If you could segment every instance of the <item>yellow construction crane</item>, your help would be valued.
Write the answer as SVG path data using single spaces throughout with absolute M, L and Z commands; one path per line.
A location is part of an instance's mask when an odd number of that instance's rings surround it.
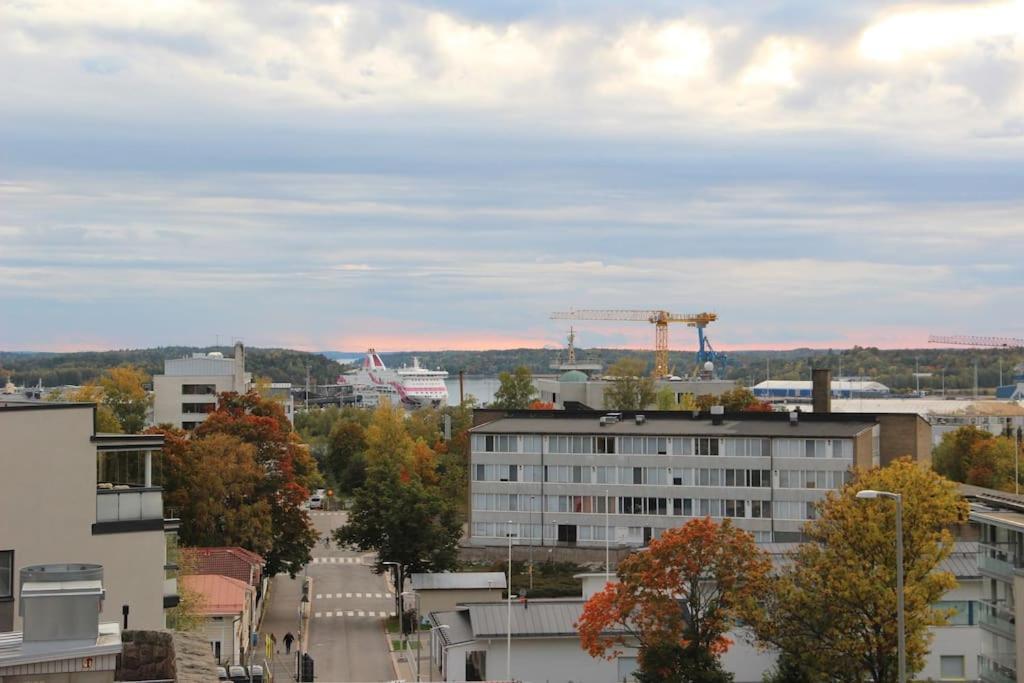
M 707 324 L 717 319 L 717 314 L 707 312 L 687 314 L 677 314 L 662 310 L 610 309 L 612 310 L 572 310 L 565 312 L 556 312 L 551 314 L 551 319 L 566 320 L 627 321 L 647 322 L 655 325 L 655 363 L 654 376 L 661 377 L 668 375 L 668 323 L 684 323 L 688 326 L 697 328 L 700 342 L 699 360 L 709 352 L 705 350 L 706 342 L 703 331 Z

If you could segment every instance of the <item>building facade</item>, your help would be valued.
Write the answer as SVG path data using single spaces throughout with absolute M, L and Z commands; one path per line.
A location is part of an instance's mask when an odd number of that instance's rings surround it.
M 103 565 L 107 582 L 102 620 L 123 623 L 126 608 L 129 628 L 159 629 L 165 626 L 164 609 L 177 604 L 176 568 L 169 563 L 167 549 L 173 546 L 177 521 L 165 519 L 160 485 L 162 435 L 108 435 L 95 433 L 95 409 L 93 405 L 44 403 L 0 408 L 0 460 L 3 464 L 3 493 L 0 497 L 0 520 L 4 520 L 0 543 L 0 631 L 19 630 L 21 622 L 18 612 L 18 568 L 34 565 L 76 562 Z
M 813 517 L 816 502 L 851 479 L 853 467 L 870 468 L 907 454 L 927 465 L 930 451 L 930 434 L 927 423 L 916 415 L 874 416 L 851 414 L 810 414 L 748 413 L 714 416 L 683 413 L 606 414 L 597 412 L 540 411 L 490 412 L 471 430 L 470 543 L 480 545 L 504 545 L 510 533 L 518 544 L 589 546 L 639 546 L 694 517 L 728 518 L 763 542 L 800 540 L 802 524 Z
M 581 407 L 597 410 L 605 409 L 604 395 L 611 382 L 599 377 L 592 377 L 579 370 L 570 370 L 556 377 L 538 377 L 534 381 L 539 401 L 552 403 L 558 409 Z M 659 379 L 655 381 L 656 390 L 670 389 L 678 403 L 684 404 L 688 398 L 692 400 L 701 395 L 710 395 L 717 396 L 738 386 L 733 380 L 679 378 L 681 379 Z
M 235 343 L 233 358 L 225 358 L 220 352 L 202 353 L 193 353 L 191 357 L 165 360 L 164 374 L 153 376 L 154 395 L 153 418 L 154 424 L 170 424 L 181 429 L 192 430 L 206 419 L 207 414 L 216 410 L 218 394 L 225 392 L 246 393 L 252 385 L 252 375 L 245 370 L 245 351 L 242 343 Z

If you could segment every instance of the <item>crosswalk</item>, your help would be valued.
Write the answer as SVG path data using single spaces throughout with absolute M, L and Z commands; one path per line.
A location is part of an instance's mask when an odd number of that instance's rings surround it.
M 350 557 L 313 557 L 313 564 L 363 564 L 363 557 Z
M 318 600 L 325 599 L 393 599 L 393 594 L 389 593 L 360 593 L 334 593 L 316 594 L 314 598 Z
M 340 610 L 336 611 L 314 612 L 313 618 L 318 619 L 337 618 L 341 617 L 366 618 L 380 618 L 395 617 L 397 612 L 391 611 L 383 611 L 347 610 Z
M 342 511 L 310 511 L 308 514 L 313 517 L 320 516 L 337 516 L 345 513 Z

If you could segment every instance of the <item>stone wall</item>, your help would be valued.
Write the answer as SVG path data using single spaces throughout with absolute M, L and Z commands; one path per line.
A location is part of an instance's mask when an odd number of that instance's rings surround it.
M 122 632 L 123 651 L 119 657 L 115 677 L 117 681 L 137 681 L 170 680 L 179 683 L 205 683 L 217 680 L 216 667 L 208 641 L 200 634 L 182 632 L 126 630 Z

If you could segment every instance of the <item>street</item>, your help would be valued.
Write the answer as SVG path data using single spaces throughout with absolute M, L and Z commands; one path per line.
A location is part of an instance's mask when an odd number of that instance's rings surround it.
M 307 648 L 315 663 L 315 679 L 317 683 L 338 683 L 392 681 L 395 677 L 384 634 L 384 619 L 395 612 L 394 596 L 383 575 L 372 574 L 374 555 L 341 550 L 331 544 L 329 549 L 319 542 L 312 552 L 314 561 L 306 567 L 306 574 L 313 579 Z M 261 630 L 261 644 L 265 635 L 274 634 L 278 642 L 273 665 L 275 680 L 284 683 L 294 679 L 296 643 L 290 657 L 286 657 L 283 638 L 286 632 L 299 636 L 299 604 L 303 574 L 292 580 L 286 574 L 273 578 L 270 600 Z M 318 532 L 324 536 L 345 521 L 345 512 L 310 511 L 310 516 Z

